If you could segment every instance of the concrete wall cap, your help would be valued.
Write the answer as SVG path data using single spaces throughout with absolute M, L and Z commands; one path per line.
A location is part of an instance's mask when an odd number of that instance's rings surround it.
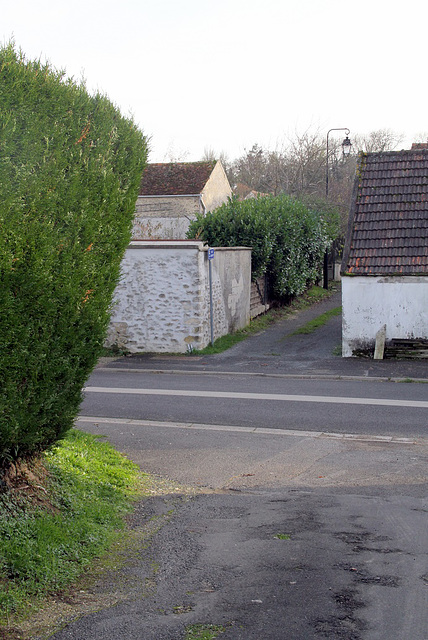
M 201 241 L 195 240 L 132 240 L 127 247 L 129 249 L 193 249 L 204 252 L 207 252 L 209 248 L 213 248 L 215 252 L 238 251 L 251 251 L 251 247 L 240 246 L 236 247 L 210 247 L 206 245 Z
M 178 240 L 132 240 L 127 248 L 130 249 L 192 249 L 200 251 L 205 251 L 204 244 L 200 241 Z
M 208 251 L 209 248 L 214 249 L 215 252 L 222 251 L 251 251 L 251 247 L 240 246 L 228 247 L 210 247 L 206 245 L 205 245 L 203 249 L 204 251 Z

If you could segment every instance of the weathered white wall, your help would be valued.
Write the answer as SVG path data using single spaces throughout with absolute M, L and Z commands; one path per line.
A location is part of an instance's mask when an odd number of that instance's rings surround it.
M 215 166 L 202 192 L 203 201 L 206 211 L 211 211 L 217 208 L 227 201 L 231 197 L 233 192 L 221 162 L 218 161 Z
M 203 211 L 201 200 L 200 196 L 138 196 L 136 206 L 132 236 L 133 240 L 162 239 L 182 239 L 186 238 L 186 234 L 191 220 L 195 219 L 196 214 Z
M 396 338 L 428 338 L 428 276 L 422 277 L 354 277 L 342 276 L 342 355 L 349 358 L 355 349 L 366 348 L 374 348 L 376 334 L 382 326 L 386 324 L 386 341 Z
M 251 249 L 236 247 L 234 248 L 215 248 L 214 257 L 211 261 L 213 294 L 214 340 L 221 336 L 245 327 L 250 321 L 251 268 Z M 205 327 L 210 329 L 209 318 L 209 266 L 207 260 L 204 265 L 204 270 L 206 282 L 207 320 Z M 210 341 L 210 330 L 203 335 L 207 345 Z
M 189 347 L 202 348 L 208 344 L 211 338 L 209 304 L 209 271 L 206 247 L 199 241 L 139 241 L 131 243 L 126 252 L 122 265 L 122 279 L 115 292 L 115 301 L 106 344 L 135 352 L 166 352 L 185 353 Z M 249 321 L 251 261 L 251 250 L 242 248 L 215 249 L 215 257 L 212 261 L 214 324 L 214 339 L 246 325 Z

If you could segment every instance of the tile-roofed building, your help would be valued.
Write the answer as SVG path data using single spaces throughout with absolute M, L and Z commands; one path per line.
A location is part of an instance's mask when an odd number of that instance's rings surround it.
M 240 202 L 249 199 L 253 199 L 258 197 L 262 197 L 270 195 L 270 194 L 262 192 L 257 191 L 252 189 L 247 185 L 243 183 L 237 183 L 233 189 L 234 194 Z
M 142 177 L 140 186 L 139 195 L 143 196 L 180 195 L 195 195 L 201 193 L 215 167 L 215 162 L 183 162 L 179 163 L 156 163 L 147 165 Z
M 342 266 L 342 272 L 355 275 L 428 274 L 428 150 L 425 145 L 416 145 L 409 151 L 362 154 L 360 158 L 350 217 L 348 236 Z
M 379 330 L 385 331 L 385 340 L 419 338 L 428 339 L 428 144 L 422 143 L 413 146 L 411 150 L 361 154 L 357 169 L 347 236 L 342 264 L 342 295 L 343 319 L 342 328 L 343 356 L 349 356 L 359 350 L 373 347 Z
M 224 170 L 220 162 L 181 162 L 179 163 L 154 163 L 147 166 L 142 177 L 139 194 L 137 201 L 133 232 L 133 239 L 185 239 L 190 222 L 199 213 L 205 213 L 216 208 L 225 202 L 233 194 Z

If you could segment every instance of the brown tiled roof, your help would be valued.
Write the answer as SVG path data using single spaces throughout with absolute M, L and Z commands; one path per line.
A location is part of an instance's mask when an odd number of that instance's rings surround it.
M 235 185 L 233 189 L 234 194 L 240 201 L 244 200 L 247 195 L 251 192 L 251 187 L 245 184 L 240 182 Z
M 243 183 L 237 183 L 233 190 L 234 194 L 240 202 L 251 198 L 255 198 L 270 195 L 270 194 L 253 190 L 247 185 Z
M 421 148 L 407 151 L 361 154 L 356 176 L 347 238 L 341 272 L 353 275 L 428 275 L 428 149 Z
M 148 196 L 157 195 L 195 195 L 201 193 L 211 174 L 215 166 L 215 162 L 192 162 L 188 163 L 157 163 L 147 165 L 142 177 L 139 194 Z

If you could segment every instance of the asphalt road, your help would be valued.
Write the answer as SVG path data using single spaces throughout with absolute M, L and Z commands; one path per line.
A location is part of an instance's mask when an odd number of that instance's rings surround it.
M 372 437 L 331 437 L 320 434 L 239 427 L 161 425 L 147 421 L 108 419 L 102 422 L 86 418 L 79 423 L 80 428 L 105 436 L 144 470 L 169 480 L 168 490 L 140 503 L 131 520 L 134 545 L 120 551 L 121 560 L 110 569 L 79 586 L 72 596 L 73 606 L 67 615 L 81 615 L 52 637 L 56 640 L 184 640 L 192 625 L 217 625 L 224 629 L 221 640 L 411 640 L 426 640 L 428 572 L 427 493 L 426 470 L 428 444 L 425 439 L 403 442 Z M 146 530 L 155 525 L 157 531 L 151 539 Z
M 292 328 L 338 302 L 333 300 L 235 347 L 230 353 L 210 358 L 137 357 L 105 363 L 89 379 L 78 427 L 105 436 L 146 471 L 160 476 L 160 491 L 138 505 L 130 521 L 134 544 L 120 551 L 122 560 L 92 579 L 90 573 L 69 599 L 68 614 L 60 619 L 62 628 L 51 637 L 57 640 L 184 640 L 193 625 L 219 625 L 223 640 L 428 640 L 427 416 L 428 386 L 424 382 L 404 384 L 390 379 L 428 380 L 427 363 L 345 361 L 330 354 L 339 337 L 336 317 L 316 335 L 288 337 Z
M 165 374 L 158 374 L 147 371 L 129 372 L 106 369 L 96 371 L 88 382 L 81 413 L 88 416 L 114 417 L 144 420 L 270 428 L 380 435 L 390 435 L 410 437 L 428 436 L 428 385 L 360 380 L 296 379 L 285 377 L 226 375 L 199 373 L 195 375 L 184 372 Z

